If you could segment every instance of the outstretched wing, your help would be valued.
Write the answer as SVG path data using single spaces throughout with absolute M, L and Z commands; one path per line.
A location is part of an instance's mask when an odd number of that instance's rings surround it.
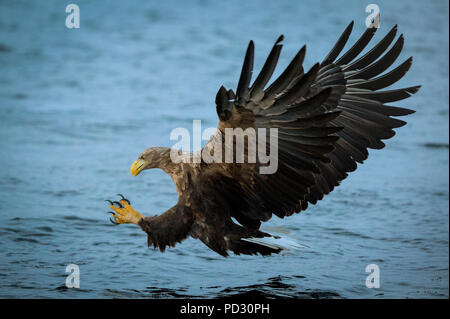
M 259 174 L 263 163 L 204 164 L 201 173 L 209 178 L 214 175 L 218 186 L 213 192 L 218 202 L 230 204 L 229 214 L 246 227 L 256 229 L 274 213 L 281 218 L 306 209 L 309 203 L 315 203 L 333 190 L 352 171 L 368 157 L 368 148 L 381 149 L 386 145 L 381 141 L 395 136 L 393 129 L 403 126 L 405 122 L 393 117 L 411 114 L 412 110 L 391 106 L 384 104 L 404 99 L 418 91 L 419 86 L 390 90 L 384 89 L 403 77 L 411 66 L 412 57 L 390 71 L 383 74 L 395 61 L 402 50 L 404 39 L 402 34 L 387 52 L 386 51 L 396 37 L 397 25 L 378 43 L 364 55 L 358 57 L 375 34 L 376 28 L 367 29 L 351 48 L 339 57 L 350 35 L 353 25 L 353 21 L 343 33 L 331 51 L 321 63 L 317 63 L 305 73 L 302 66 L 306 50 L 304 46 L 280 76 L 266 88 L 275 68 L 281 51 L 283 36 L 279 37 L 272 49 L 260 73 L 251 86 L 254 52 L 254 44 L 250 40 L 236 93 L 221 86 L 216 98 L 217 112 L 220 119 L 217 132 L 203 149 L 209 152 L 220 142 L 225 152 L 224 128 L 278 128 L 278 170 L 273 174 Z M 266 148 L 270 150 L 268 137 Z

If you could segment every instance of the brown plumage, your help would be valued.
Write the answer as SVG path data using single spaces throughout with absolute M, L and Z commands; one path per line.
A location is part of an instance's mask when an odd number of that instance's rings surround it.
M 275 174 L 260 175 L 261 162 L 251 163 L 175 163 L 170 160 L 170 149 L 157 147 L 146 150 L 132 166 L 132 172 L 134 176 L 145 169 L 160 168 L 170 175 L 174 181 L 179 197 L 176 205 L 160 216 L 144 217 L 135 211 L 122 199 L 122 205 L 113 205 L 115 223 L 135 222 L 148 234 L 148 243 L 164 251 L 167 246 L 173 246 L 189 236 L 200 239 L 207 246 L 223 256 L 227 256 L 229 251 L 239 254 L 268 254 L 280 252 L 281 248 L 244 240 L 251 238 L 260 238 L 272 236 L 259 230 L 261 223 L 270 219 L 273 214 L 281 218 L 306 209 L 309 203 L 315 204 L 330 192 L 368 157 L 368 148 L 381 149 L 386 145 L 381 141 L 395 136 L 394 129 L 407 123 L 393 117 L 411 114 L 412 110 L 383 104 L 404 99 L 418 91 L 419 86 L 390 90 L 384 89 L 400 79 L 408 70 L 412 62 L 412 57 L 392 70 L 382 75 L 395 61 L 403 47 L 404 39 L 401 35 L 389 51 L 383 54 L 394 40 L 397 30 L 397 25 L 377 44 L 365 54 L 358 58 L 373 36 L 377 29 L 368 29 L 352 47 L 338 58 L 350 35 L 353 25 L 353 21 L 346 29 L 325 59 L 305 73 L 302 66 L 306 51 L 304 46 L 285 70 L 271 85 L 267 85 L 273 73 L 281 51 L 283 36 L 278 38 L 257 78 L 251 83 L 254 55 L 254 44 L 250 40 L 236 93 L 221 86 L 215 98 L 219 122 L 217 131 L 202 151 L 211 151 L 220 139 L 224 150 L 223 136 L 225 128 L 278 128 L 278 168 Z

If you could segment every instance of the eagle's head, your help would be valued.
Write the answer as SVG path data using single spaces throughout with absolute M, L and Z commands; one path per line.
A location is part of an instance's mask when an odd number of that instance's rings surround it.
M 132 176 L 137 176 L 140 172 L 144 170 L 153 168 L 160 167 L 163 161 L 167 161 L 167 156 L 170 152 L 170 149 L 162 147 L 151 147 L 144 151 L 132 165 L 130 169 Z

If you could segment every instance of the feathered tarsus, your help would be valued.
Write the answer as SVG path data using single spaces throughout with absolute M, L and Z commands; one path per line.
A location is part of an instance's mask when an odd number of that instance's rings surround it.
M 403 126 L 405 122 L 393 117 L 408 115 L 415 111 L 383 104 L 405 99 L 418 91 L 419 86 L 390 90 L 385 89 L 401 79 L 412 65 L 412 57 L 389 71 L 404 46 L 404 38 L 401 34 L 392 46 L 397 32 L 397 26 L 393 27 L 382 40 L 362 55 L 377 29 L 367 29 L 350 49 L 343 51 L 353 28 L 353 21 L 345 30 L 325 59 L 305 72 L 302 66 L 307 47 L 303 46 L 278 78 L 268 85 L 281 53 L 283 36 L 278 38 L 255 81 L 251 84 L 254 60 L 254 42 L 249 42 L 236 92 L 220 87 L 215 100 L 219 122 L 217 132 L 205 146 L 206 150 L 214 149 L 217 143 L 222 142 L 220 147 L 224 148 L 223 136 L 225 128 L 278 128 L 278 170 L 273 174 L 260 174 L 261 163 L 173 163 L 170 158 L 170 148 L 148 148 L 132 166 L 133 176 L 145 169 L 162 168 L 173 178 L 179 195 L 178 204 L 160 216 L 137 218 L 139 226 L 149 234 L 149 243 L 163 250 L 168 246 L 173 246 L 188 236 L 196 237 L 219 254 L 226 256 L 229 250 L 237 254 L 265 254 L 278 253 L 282 248 L 271 245 L 264 245 L 247 239 L 272 236 L 259 230 L 261 223 L 270 219 L 273 214 L 281 218 L 307 209 L 309 203 L 314 204 L 330 192 L 368 157 L 368 149 L 382 149 L 385 144 L 381 141 L 395 136 L 394 129 Z

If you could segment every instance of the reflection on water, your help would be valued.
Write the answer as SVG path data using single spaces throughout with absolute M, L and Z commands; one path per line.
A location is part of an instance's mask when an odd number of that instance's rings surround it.
M 383 151 L 372 151 L 369 160 L 320 203 L 301 214 L 281 220 L 275 218 L 265 225 L 272 232 L 293 237 L 310 247 L 278 256 L 232 256 L 225 259 L 209 250 L 200 242 L 190 239 L 163 254 L 146 247 L 146 235 L 135 227 L 126 225 L 115 228 L 108 222 L 104 200 L 120 192 L 132 200 L 137 209 L 148 215 L 161 213 L 173 205 L 177 197 L 171 179 L 161 171 L 145 172 L 135 179 L 129 175 L 129 166 L 144 149 L 153 145 L 170 146 L 169 133 L 175 127 L 192 128 L 192 120 L 201 120 L 204 127 L 213 127 L 218 122 L 213 99 L 221 84 L 235 89 L 248 40 L 253 39 L 256 45 L 255 70 L 260 68 L 275 39 L 283 32 L 286 39 L 279 65 L 285 66 L 303 44 L 307 44 L 306 68 L 322 59 L 350 20 L 355 19 L 355 32 L 351 41 L 364 31 L 365 9 L 359 1 L 349 1 L 345 6 L 334 1 L 248 2 L 231 1 L 214 3 L 201 1 L 151 3 L 118 1 L 109 7 L 87 0 L 76 1 L 81 11 L 81 29 L 69 30 L 64 27 L 64 5 L 56 1 L 0 4 L 0 150 L 0 297 L 134 298 L 231 297 L 359 298 L 448 297 L 448 109 L 448 1 L 416 3 L 379 1 L 382 19 L 377 41 L 397 22 L 406 39 L 402 60 L 414 55 L 413 67 L 399 86 L 423 85 L 421 91 L 412 98 L 397 104 L 417 110 Z M 65 268 L 70 262 L 80 266 L 80 289 L 65 288 Z M 373 263 L 380 267 L 381 286 L 378 290 L 365 288 L 366 266 Z

